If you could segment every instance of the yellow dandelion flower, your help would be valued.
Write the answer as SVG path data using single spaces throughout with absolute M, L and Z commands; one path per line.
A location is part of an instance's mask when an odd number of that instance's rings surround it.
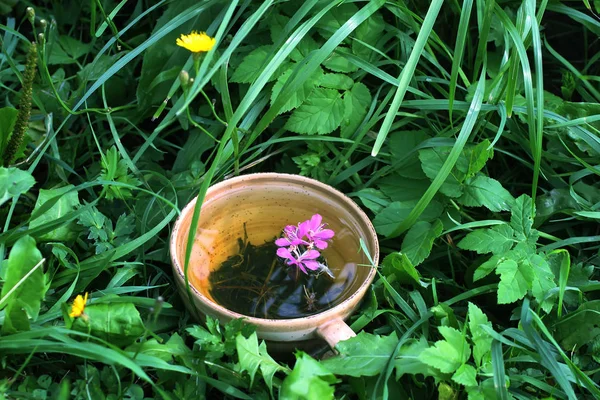
M 176 40 L 177 45 L 185 48 L 190 51 L 194 53 L 207 52 L 211 50 L 214 46 L 216 42 L 215 38 L 212 38 L 204 32 L 199 32 L 193 31 L 188 35 L 182 34 L 181 37 Z
M 85 305 L 86 305 L 88 298 L 88 293 L 86 292 L 84 296 L 78 295 L 74 300 L 72 304 L 71 311 L 69 314 L 70 317 L 79 317 L 84 314 Z

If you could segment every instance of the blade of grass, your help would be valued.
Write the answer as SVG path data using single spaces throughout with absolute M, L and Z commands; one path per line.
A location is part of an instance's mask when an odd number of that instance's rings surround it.
M 469 21 L 472 10 L 473 0 L 464 0 L 461 12 L 459 24 L 452 65 L 449 92 L 449 117 L 451 125 L 452 123 L 452 117 L 453 105 L 457 84 L 458 76 L 458 72 L 463 60 L 464 52 L 466 45 L 466 38 L 469 26 Z
M 503 355 L 502 350 L 502 345 L 498 340 L 493 340 L 491 348 L 492 362 L 493 375 L 494 385 L 496 392 L 497 398 L 501 400 L 508 400 L 509 396 L 507 388 L 505 370 Z
M 414 47 L 405 66 L 402 71 L 399 77 L 399 85 L 393 100 L 380 129 L 371 154 L 373 157 L 378 154 L 389 132 L 393 122 L 405 96 L 407 89 L 415 71 L 416 67 L 432 29 L 444 0 L 433 0 L 429 8 L 420 30 Z

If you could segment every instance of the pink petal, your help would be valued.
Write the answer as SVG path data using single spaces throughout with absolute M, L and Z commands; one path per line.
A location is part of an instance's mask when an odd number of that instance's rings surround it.
M 312 235 L 316 238 L 322 239 L 323 240 L 327 240 L 333 238 L 335 234 L 333 230 L 329 229 L 325 229 L 323 230 L 318 232 L 314 235 Z
M 297 237 L 301 239 L 302 238 L 307 234 L 310 229 L 310 221 L 305 221 L 301 223 L 300 223 L 298 228 Z
M 295 259 L 288 249 L 284 247 L 282 247 L 277 250 L 277 255 L 282 258 L 284 258 L 295 261 Z
M 303 260 L 309 260 L 318 258 L 320 255 L 319 251 L 315 250 L 309 250 L 302 254 L 302 255 L 300 258 Z
M 300 270 L 305 274 L 309 274 L 308 273 L 304 267 L 303 263 L 298 263 L 297 265 Z
M 319 264 L 317 261 L 311 260 L 307 260 L 300 264 L 303 264 L 309 269 L 314 271 L 315 270 L 319 269 Z
M 288 246 L 292 244 L 292 243 L 289 239 L 285 238 L 280 238 L 275 241 L 275 243 L 276 245 L 281 247 L 286 246 Z
M 321 225 L 322 220 L 322 216 L 320 214 L 316 214 L 312 216 L 310 222 L 310 229 L 314 231 L 316 231 Z
M 322 250 L 328 247 L 328 246 L 327 242 L 319 239 L 315 239 L 314 243 L 317 248 Z

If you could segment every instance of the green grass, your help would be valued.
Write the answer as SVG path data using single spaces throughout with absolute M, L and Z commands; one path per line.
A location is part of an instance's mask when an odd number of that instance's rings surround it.
M 600 11 L 596 2 L 582 1 L 315 1 L 112 1 L 0 2 L 0 399 L 195 399 L 199 398 L 284 399 L 460 399 L 600 399 L 600 216 L 600 46 Z M 302 174 L 329 184 L 346 193 L 366 211 L 378 232 L 382 254 L 377 277 L 359 310 L 347 321 L 359 336 L 338 344 L 338 355 L 322 360 L 325 348 L 273 358 L 250 327 L 237 320 L 223 326 L 210 319 L 202 323 L 186 310 L 174 286 L 168 250 L 170 230 L 181 209 L 194 197 L 203 198 L 210 185 L 236 175 L 266 171 Z M 195 29 L 216 38 L 217 46 L 197 58 L 175 44 L 176 38 Z M 25 67 L 31 41 L 37 42 L 37 69 L 32 88 L 27 89 Z M 85 316 L 69 317 L 71 302 L 86 291 L 90 295 Z M 24 131 L 24 138 L 14 159 L 4 149 Z M 196 226 L 202 211 L 198 205 L 191 225 Z M 193 81 L 179 79 L 183 69 Z M 31 103 L 30 117 L 22 112 Z

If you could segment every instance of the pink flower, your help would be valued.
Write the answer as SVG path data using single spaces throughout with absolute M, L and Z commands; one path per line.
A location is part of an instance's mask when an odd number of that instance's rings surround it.
M 298 235 L 298 227 L 291 225 L 289 225 L 284 228 L 284 237 L 280 238 L 275 241 L 276 245 L 280 247 L 288 246 L 309 245 L 309 243 L 303 240 L 301 236 Z
M 328 245 L 326 241 L 334 237 L 334 231 L 330 229 L 323 229 L 326 224 L 322 224 L 322 215 L 316 214 L 311 217 L 311 219 L 301 223 L 299 225 L 297 236 L 301 238 L 306 236 L 309 242 L 313 243 L 319 249 L 325 249 Z
M 319 269 L 319 264 L 316 260 L 320 255 L 319 251 L 313 250 L 306 250 L 303 254 L 299 255 L 295 250 L 293 255 L 289 249 L 282 247 L 277 250 L 277 255 L 282 258 L 287 259 L 287 264 L 297 266 L 303 273 L 308 274 L 306 268 L 313 271 Z

